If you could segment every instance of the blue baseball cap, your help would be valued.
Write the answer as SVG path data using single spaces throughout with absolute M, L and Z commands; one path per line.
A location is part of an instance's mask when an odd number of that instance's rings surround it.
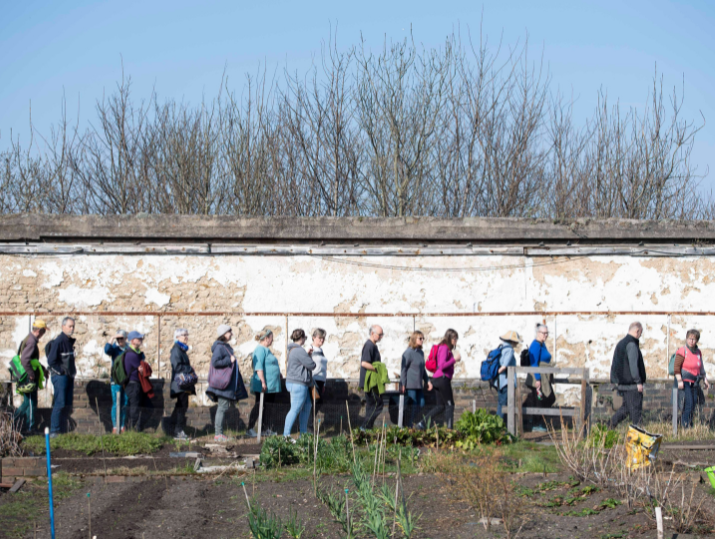
M 127 339 L 129 341 L 131 341 L 135 339 L 143 339 L 145 335 L 143 335 L 137 331 L 132 331 L 128 334 Z

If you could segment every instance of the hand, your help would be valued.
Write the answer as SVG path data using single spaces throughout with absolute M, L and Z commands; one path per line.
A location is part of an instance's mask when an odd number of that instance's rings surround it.
M 263 382 L 261 383 L 262 387 L 262 391 L 265 392 L 267 391 L 267 386 L 265 382 Z
M 231 362 L 234 363 L 236 362 L 236 358 L 235 356 L 231 356 Z
M 401 385 L 400 388 L 400 393 L 404 394 L 405 392 L 405 387 Z
M 428 391 L 432 391 L 433 390 L 433 386 L 432 382 L 428 382 Z
M 461 361 L 461 354 L 459 352 L 455 352 L 453 355 L 455 362 L 457 362 Z
M 705 391 L 709 390 L 710 384 L 708 380 L 706 379 L 704 379 Z
M 643 392 L 643 384 L 638 384 L 637 386 L 638 392 Z
M 684 383 L 682 379 L 680 380 L 678 380 L 678 389 L 682 390 L 683 388 L 684 390 Z
M 540 390 L 541 388 L 541 384 L 540 380 L 536 380 L 534 385 L 537 390 Z

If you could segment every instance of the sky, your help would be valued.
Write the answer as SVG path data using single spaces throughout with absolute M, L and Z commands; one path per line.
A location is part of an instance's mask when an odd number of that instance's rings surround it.
M 380 47 L 385 39 L 400 40 L 412 33 L 416 42 L 428 47 L 441 47 L 447 35 L 459 28 L 478 36 L 480 24 L 491 43 L 514 44 L 528 33 L 532 58 L 543 57 L 552 77 L 552 88 L 575 99 L 574 117 L 579 125 L 592 116 L 601 89 L 624 107 L 644 107 L 656 67 L 667 88 L 685 92 L 683 118 L 705 125 L 696 138 L 692 161 L 700 174 L 712 169 L 702 185 L 709 190 L 715 184 L 715 1 L 692 1 L 636 0 L 563 1 L 533 0 L 442 1 L 276 2 L 153 0 L 92 1 L 0 0 L 0 151 L 9 147 L 11 137 L 28 142 L 30 111 L 35 131 L 46 136 L 60 118 L 63 94 L 67 102 L 67 116 L 84 127 L 94 120 L 94 102 L 113 92 L 123 72 L 132 78 L 134 98 L 148 98 L 153 88 L 161 99 L 173 99 L 191 104 L 216 96 L 225 70 L 230 88 L 241 90 L 246 72 L 254 74 L 262 63 L 272 68 L 306 71 L 335 26 L 339 48 L 346 48 L 364 38 L 369 46 Z

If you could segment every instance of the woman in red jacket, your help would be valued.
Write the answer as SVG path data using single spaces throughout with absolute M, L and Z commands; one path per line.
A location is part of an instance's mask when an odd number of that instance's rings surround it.
M 701 336 L 698 330 L 692 329 L 686 333 L 686 346 L 677 350 L 674 368 L 675 377 L 679 390 L 684 390 L 684 402 L 681 423 L 682 428 L 692 427 L 694 413 L 698 399 L 699 382 L 703 380 L 706 391 L 710 385 L 707 379 L 701 352 L 697 345 Z
M 432 380 L 432 385 L 436 393 L 437 406 L 432 409 L 417 426 L 418 429 L 425 429 L 427 418 L 431 418 L 440 414 L 444 414 L 444 423 L 450 430 L 453 426 L 454 400 L 451 383 L 454 372 L 454 367 L 455 363 L 461 360 L 459 353 L 453 353 L 459 337 L 457 332 L 452 329 L 448 329 L 438 346 L 437 359 L 437 367 Z

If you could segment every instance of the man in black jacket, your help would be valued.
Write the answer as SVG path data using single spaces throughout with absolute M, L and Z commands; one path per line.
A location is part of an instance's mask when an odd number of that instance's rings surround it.
M 643 332 L 642 324 L 635 322 L 630 325 L 628 335 L 619 342 L 615 348 L 611 370 L 610 379 L 612 384 L 616 384 L 618 393 L 623 399 L 622 405 L 610 420 L 609 427 L 613 429 L 628 416 L 630 416 L 631 424 L 640 425 L 643 403 L 643 385 L 646 381 L 646 372 L 642 354 L 639 345 L 639 340 Z
M 51 379 L 54 389 L 53 407 L 51 416 L 50 437 L 54 438 L 67 430 L 67 416 L 73 404 L 73 386 L 76 373 L 74 345 L 76 340 L 72 337 L 75 327 L 75 320 L 70 317 L 65 317 L 62 322 L 62 331 L 59 336 L 52 341 L 47 360 L 51 375 Z

